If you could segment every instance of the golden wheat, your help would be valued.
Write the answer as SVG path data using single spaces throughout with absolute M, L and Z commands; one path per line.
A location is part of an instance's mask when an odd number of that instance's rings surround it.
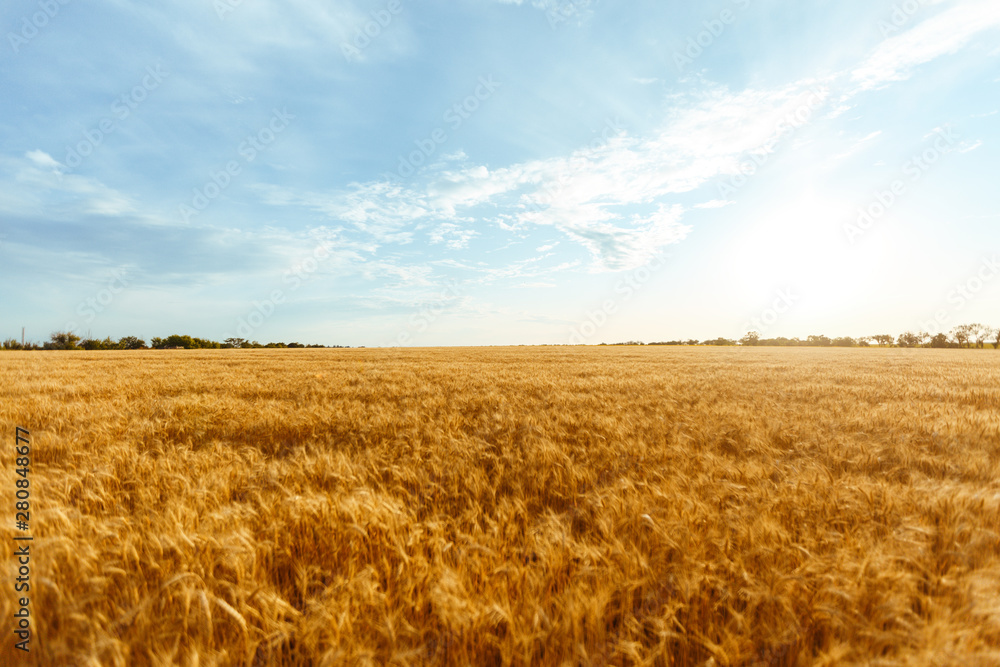
M 602 665 L 1000 664 L 1000 354 L 955 351 L 653 348 L 614 347 L 423 350 L 253 350 L 0 354 L 3 518 L 0 661 L 24 665 L 10 630 L 14 611 L 14 425 L 32 431 L 32 660 L 41 665 L 326 665 L 423 664 Z

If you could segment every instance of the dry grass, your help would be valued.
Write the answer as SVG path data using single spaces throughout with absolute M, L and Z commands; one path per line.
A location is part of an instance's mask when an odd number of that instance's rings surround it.
M 33 430 L 33 601 L 36 625 L 35 659 L 47 665 L 623 664 L 627 665 L 1000 664 L 1000 354 L 923 350 L 592 348 L 40 353 L 0 354 L 3 478 L 0 613 L 4 619 L 0 663 L 20 664 L 11 646 L 14 424 Z

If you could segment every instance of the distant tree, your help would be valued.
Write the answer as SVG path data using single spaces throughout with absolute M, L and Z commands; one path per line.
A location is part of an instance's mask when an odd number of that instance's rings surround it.
M 832 345 L 838 347 L 855 347 L 857 343 L 854 338 L 846 337 L 839 337 L 832 340 Z
M 911 332 L 905 332 L 898 337 L 897 342 L 900 347 L 909 348 L 918 347 L 922 342 L 922 336 Z
M 120 338 L 116 346 L 120 349 L 127 350 L 144 349 L 146 348 L 146 344 L 144 340 L 134 336 L 127 336 Z
M 78 349 L 77 345 L 81 338 L 71 332 L 55 332 L 50 335 L 50 342 L 45 344 L 45 349 L 73 350 Z
M 193 349 L 195 346 L 194 340 L 188 335 L 179 335 L 175 334 L 167 337 L 164 342 L 164 347 L 169 348 L 176 348 Z
M 883 334 L 879 335 L 876 335 L 869 337 L 877 342 L 880 347 L 888 346 L 892 345 L 895 338 L 894 336 L 887 334 Z
M 764 346 L 787 347 L 800 346 L 804 343 L 797 338 L 778 337 L 773 339 L 761 339 L 757 345 Z
M 946 348 L 950 346 L 947 334 L 942 333 L 938 333 L 932 337 L 929 344 L 931 348 Z
M 224 340 L 225 347 L 232 348 L 242 348 L 247 346 L 247 342 L 245 339 L 237 337 L 231 337 Z
M 975 333 L 975 329 L 976 325 L 971 325 L 967 324 L 955 327 L 951 333 L 952 337 L 958 345 L 960 347 L 966 347 L 972 339 Z
M 293 342 L 288 344 L 289 349 L 290 348 L 305 348 L 305 345 L 301 343 L 295 342 Z
M 737 341 L 721 337 L 714 340 L 707 340 L 702 342 L 701 345 L 712 346 L 735 346 Z
M 971 329 L 971 339 L 975 344 L 976 348 L 983 349 L 985 344 L 992 335 L 992 328 L 982 324 L 974 324 L 969 325 Z
M 155 349 L 162 349 L 166 347 L 166 343 L 164 339 L 157 337 L 152 337 L 150 343 L 150 348 Z
M 830 346 L 832 342 L 831 339 L 824 335 L 810 335 L 807 339 L 807 344 L 811 346 Z
M 995 328 L 991 337 L 994 338 L 993 345 L 995 350 L 1000 348 L 1000 328 Z
M 6 350 L 22 350 L 23 348 L 20 342 L 13 338 L 9 338 L 4 340 L 2 344 L 2 348 Z
M 756 331 L 750 331 L 743 336 L 740 340 L 740 345 L 745 346 L 757 346 L 760 341 L 760 334 Z

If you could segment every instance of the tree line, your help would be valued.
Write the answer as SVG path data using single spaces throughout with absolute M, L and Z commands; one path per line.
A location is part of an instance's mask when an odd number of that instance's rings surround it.
M 23 344 L 15 339 L 10 338 L 2 342 L 2 349 L 7 350 L 129 350 L 152 349 L 212 349 L 293 348 L 344 348 L 349 346 L 328 346 L 313 344 L 274 342 L 263 344 L 257 341 L 248 341 L 242 338 L 228 338 L 222 342 L 214 341 L 191 336 L 174 334 L 164 338 L 154 337 L 147 343 L 144 339 L 134 336 L 125 336 L 116 341 L 108 337 L 104 339 L 84 338 L 70 332 L 55 332 L 50 335 L 50 340 L 42 344 L 27 341 Z
M 753 331 L 749 332 L 739 340 L 723 338 L 699 341 L 695 339 L 647 343 L 632 341 L 613 345 L 719 346 L 825 347 L 882 347 L 960 349 L 976 348 L 982 349 L 988 345 L 1000 350 L 1000 328 L 979 324 L 966 324 L 955 327 L 951 332 L 932 335 L 925 332 L 906 332 L 897 336 L 889 334 L 880 334 L 855 338 L 849 337 L 841 337 L 831 338 L 824 335 L 810 335 L 806 339 L 778 337 L 774 338 L 762 338 L 758 332 Z
M 694 339 L 646 343 L 639 341 L 628 341 L 611 345 L 692 346 L 761 346 L 784 347 L 856 347 L 947 348 L 975 348 L 982 349 L 988 345 L 1000 350 L 1000 329 L 983 324 L 966 324 L 955 327 L 951 332 L 932 335 L 925 332 L 906 332 L 897 336 L 880 334 L 855 338 L 847 337 L 830 338 L 824 335 L 810 335 L 805 339 L 780 337 L 764 338 L 756 331 L 749 332 L 739 340 L 721 337 L 716 339 L 699 341 Z M 275 342 L 263 343 L 232 337 L 220 342 L 184 335 L 173 334 L 165 338 L 154 337 L 147 343 L 144 339 L 133 336 L 125 336 L 116 341 L 108 337 L 104 339 L 84 338 L 70 332 L 55 332 L 50 335 L 50 340 L 42 344 L 31 342 L 22 343 L 12 338 L 5 339 L 0 346 L 4 350 L 128 350 L 151 349 L 243 349 L 266 348 L 347 348 L 351 346 Z

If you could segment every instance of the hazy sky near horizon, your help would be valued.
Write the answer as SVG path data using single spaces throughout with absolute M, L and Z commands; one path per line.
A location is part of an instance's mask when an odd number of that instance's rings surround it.
M 725 0 L 714 2 L 575 0 L 168 0 L 154 6 L 117 0 L 11 0 L 0 13 L 0 274 L 3 306 L 0 335 L 41 340 L 64 328 L 95 337 L 189 335 L 368 346 L 518 344 L 735 337 L 756 328 L 766 336 L 853 335 L 947 329 L 967 321 L 1000 324 L 1000 130 L 1000 3 L 995 0 Z

